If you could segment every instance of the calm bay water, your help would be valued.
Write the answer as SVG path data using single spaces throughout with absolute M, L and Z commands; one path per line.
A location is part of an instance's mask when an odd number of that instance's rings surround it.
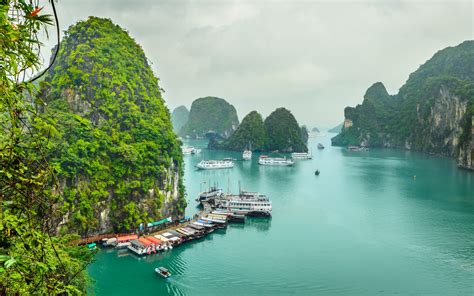
M 188 196 L 187 214 L 191 215 L 197 211 L 194 200 L 206 182 L 217 182 L 226 191 L 230 182 L 230 190 L 237 193 L 239 180 L 245 189 L 260 192 L 270 197 L 273 203 L 273 217 L 247 219 L 245 225 L 230 224 L 226 231 L 217 231 L 201 240 L 186 244 L 166 253 L 139 258 L 126 251 L 101 250 L 88 270 L 94 281 L 94 291 L 99 295 L 274 295 L 282 294 L 325 295 L 474 295 L 474 174 L 457 169 L 454 162 L 450 159 L 417 153 L 394 150 L 373 150 L 366 152 L 350 152 L 330 146 L 330 136 L 310 140 L 309 144 L 314 156 L 312 160 L 298 161 L 294 167 L 260 167 L 256 162 L 258 156 L 255 152 L 252 162 L 238 162 L 231 170 L 196 171 L 193 166 L 202 159 L 217 159 L 227 157 L 241 158 L 241 153 L 203 150 L 201 155 L 185 155 L 185 180 Z M 152 271 L 156 266 L 166 266 L 174 274 L 168 281 L 159 277 Z M 196 141 L 185 144 L 205 147 L 206 142 Z M 316 149 L 317 142 L 322 142 L 327 148 L 321 151 Z M 313 174 L 316 168 L 322 172 L 318 177 Z

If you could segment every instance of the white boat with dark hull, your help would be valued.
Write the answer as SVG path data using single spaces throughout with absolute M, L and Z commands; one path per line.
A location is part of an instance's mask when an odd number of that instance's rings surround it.
M 309 152 L 295 152 L 291 154 L 292 159 L 312 159 L 312 154 Z
M 234 164 L 233 160 L 229 159 L 226 159 L 222 160 L 203 160 L 195 166 L 199 169 L 205 170 L 214 169 L 220 169 L 233 168 Z
M 288 159 L 285 157 L 276 157 L 260 156 L 258 162 L 260 165 L 273 166 L 290 166 L 294 164 L 294 162 L 292 159 Z
M 167 278 L 171 276 L 171 274 L 166 268 L 162 267 L 157 267 L 159 268 L 155 268 L 155 272 L 157 273 L 164 278 Z
M 192 147 L 194 146 L 191 146 L 187 147 L 182 147 L 182 150 L 183 154 L 197 154 L 201 152 L 202 150 L 198 148 Z
M 270 216 L 272 211 L 272 204 L 270 200 L 266 196 L 256 192 L 241 191 L 240 195 L 225 195 L 217 201 L 221 209 L 225 209 L 232 213 L 238 213 L 242 215 L 267 216 Z
M 214 186 L 215 187 L 210 187 L 208 191 L 204 191 L 199 194 L 197 199 L 195 200 L 199 202 L 203 201 L 206 201 L 220 197 L 223 193 L 222 189 Z
M 321 150 L 325 148 L 323 144 L 319 143 L 318 142 L 317 148 Z
M 244 151 L 242 156 L 243 160 L 251 160 L 252 156 L 252 151 L 247 149 L 245 150 Z

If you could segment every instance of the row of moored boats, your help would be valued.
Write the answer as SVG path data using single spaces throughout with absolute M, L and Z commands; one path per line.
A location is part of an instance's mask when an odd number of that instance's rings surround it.
M 125 248 L 137 255 L 142 256 L 170 250 L 177 246 L 186 242 L 201 238 L 206 235 L 218 229 L 225 228 L 229 222 L 235 221 L 231 212 L 217 211 L 208 214 L 195 220 L 191 221 L 183 226 L 168 230 L 162 233 L 155 235 L 139 236 L 135 234 L 124 236 L 118 236 L 113 238 L 107 239 L 103 241 L 103 246 L 119 249 Z

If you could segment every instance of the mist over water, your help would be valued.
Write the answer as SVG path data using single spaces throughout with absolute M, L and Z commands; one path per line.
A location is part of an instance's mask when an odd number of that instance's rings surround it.
M 188 196 L 187 215 L 197 212 L 195 199 L 197 194 L 210 183 L 217 183 L 226 191 L 237 192 L 239 180 L 244 189 L 267 194 L 273 203 L 272 218 L 249 218 L 244 225 L 230 224 L 226 230 L 219 230 L 201 240 L 185 244 L 165 253 L 139 258 L 124 250 L 101 250 L 88 270 L 95 281 L 94 290 L 99 295 L 273 295 L 284 294 L 315 295 L 391 295 L 395 294 L 432 295 L 473 295 L 474 288 L 474 174 L 457 169 L 452 159 L 405 151 L 375 149 L 365 152 L 349 152 L 341 148 L 331 147 L 329 136 L 309 140 L 309 144 L 314 156 L 312 160 L 300 160 L 292 167 L 261 167 L 256 162 L 259 155 L 255 153 L 251 162 L 237 161 L 235 167 L 229 170 L 197 171 L 194 167 L 201 159 L 241 158 L 241 152 L 213 151 L 203 150 L 201 154 L 185 156 L 185 183 Z M 152 270 L 157 266 L 166 266 L 174 275 L 167 280 L 161 278 Z M 190 141 L 185 144 L 204 147 L 208 144 L 203 141 Z M 316 144 L 321 141 L 327 149 L 317 151 Z M 316 168 L 322 172 L 318 177 L 313 174 Z

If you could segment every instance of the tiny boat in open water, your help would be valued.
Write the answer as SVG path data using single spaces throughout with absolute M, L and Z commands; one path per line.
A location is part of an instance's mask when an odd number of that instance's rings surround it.
M 166 268 L 162 267 L 157 267 L 159 268 L 155 268 L 155 272 L 157 273 L 164 278 L 167 278 L 171 276 L 171 274 Z

